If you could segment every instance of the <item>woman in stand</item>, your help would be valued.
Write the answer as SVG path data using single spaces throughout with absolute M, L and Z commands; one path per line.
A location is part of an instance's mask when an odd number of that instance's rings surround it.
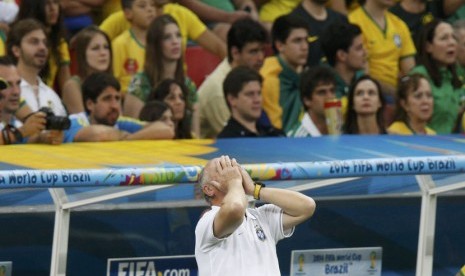
M 425 76 L 429 82 L 434 100 L 434 109 L 433 114 L 428 126 L 439 134 L 450 134 L 453 130 L 460 112 L 460 99 L 462 92 L 461 83 L 456 72 L 456 66 L 457 44 L 452 27 L 449 23 L 435 19 L 423 27 L 419 34 L 419 38 L 417 46 L 418 55 L 417 60 L 418 66 L 412 69 L 411 73 L 419 73 Z
M 70 76 L 70 56 L 67 42 L 65 40 L 65 31 L 59 0 L 21 0 L 19 12 L 16 19 L 17 21 L 28 18 L 33 18 L 41 22 L 46 27 L 49 45 L 49 55 L 48 64 L 42 70 L 40 75 L 48 86 L 54 88 L 57 81 L 58 86 L 58 95 L 64 89 L 64 85 Z
M 172 128 L 174 132 L 175 125 L 173 117 L 173 113 L 169 105 L 162 101 L 153 100 L 146 103 L 142 109 L 139 116 L 139 120 L 150 122 L 159 121 L 163 122 Z
M 388 134 L 407 135 L 433 135 L 437 133 L 426 125 L 431 118 L 433 113 L 433 104 L 434 102 L 430 85 L 427 79 L 421 74 L 414 73 L 413 75 L 403 77 L 400 81 L 398 86 L 396 108 L 395 120 L 388 129 Z
M 175 139 L 188 139 L 192 138 L 192 137 L 189 113 L 190 111 L 188 107 L 186 102 L 186 98 L 188 93 L 183 85 L 179 81 L 171 79 L 165 79 L 155 88 L 147 98 L 147 102 L 155 100 L 165 102 L 171 108 L 173 115 L 173 119 L 175 126 Z
M 381 134 L 386 134 L 384 123 L 383 114 L 385 105 L 385 101 L 382 95 L 381 87 L 378 81 L 367 75 L 365 75 L 356 80 L 352 85 L 349 91 L 347 112 L 344 127 L 344 134 L 366 134 L 370 135 Z
M 187 87 L 188 97 L 184 99 L 190 110 L 195 110 L 194 102 L 197 102 L 195 85 L 185 76 L 183 59 L 182 40 L 179 27 L 174 19 L 169 15 L 162 15 L 153 20 L 150 26 L 147 34 L 146 51 L 144 71 L 135 75 L 132 80 L 128 88 L 128 92 L 125 98 L 123 111 L 124 115 L 137 118 L 140 112 L 153 88 L 155 88 L 165 79 L 175 79 L 179 85 Z M 193 115 L 191 111 L 189 115 Z
M 77 75 L 72 76 L 65 84 L 62 96 L 63 101 L 69 113 L 72 114 L 84 112 L 84 107 L 82 97 L 81 85 L 87 77 L 93 73 L 100 72 L 112 73 L 112 54 L 110 41 L 107 35 L 96 26 L 89 26 L 80 31 L 75 37 L 73 47 L 76 51 Z

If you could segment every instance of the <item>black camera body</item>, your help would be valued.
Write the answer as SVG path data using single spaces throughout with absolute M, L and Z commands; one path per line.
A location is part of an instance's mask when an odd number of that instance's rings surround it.
M 48 130 L 66 130 L 70 128 L 71 122 L 68 117 L 59 116 L 55 116 L 55 115 L 51 109 L 47 107 L 43 107 L 39 109 L 40 112 L 44 112 L 46 115 L 46 125 L 45 129 Z

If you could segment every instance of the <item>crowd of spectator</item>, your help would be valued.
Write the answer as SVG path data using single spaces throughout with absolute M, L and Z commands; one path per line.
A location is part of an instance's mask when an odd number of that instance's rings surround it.
M 365 134 L 426 135 L 463 133 L 465 128 L 465 0 L 229 0 L 221 1 L 201 0 L 0 0 L 0 144 L 35 143 L 59 144 L 67 142 L 133 140 L 286 136 L 291 137 L 310 137 L 330 134 L 325 102 L 340 101 L 341 134 Z M 187 70 L 188 66 L 202 68 L 202 64 L 190 64 L 186 62 L 189 47 L 199 47 L 223 60 L 200 83 L 193 81 Z

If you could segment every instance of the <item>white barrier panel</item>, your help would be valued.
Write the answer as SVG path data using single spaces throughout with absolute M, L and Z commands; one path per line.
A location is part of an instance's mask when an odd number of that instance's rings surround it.
M 335 275 L 358 276 L 381 276 L 382 262 L 382 247 L 366 247 L 364 248 L 350 248 L 328 249 L 304 250 L 293 250 L 291 253 L 291 265 L 290 276 L 320 276 Z

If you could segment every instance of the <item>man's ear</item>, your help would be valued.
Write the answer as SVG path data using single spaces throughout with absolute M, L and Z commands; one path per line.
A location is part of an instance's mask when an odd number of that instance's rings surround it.
M 336 56 L 336 60 L 338 61 L 345 62 L 347 58 L 347 53 L 344 51 L 340 49 L 338 51 L 337 49 Z
M 11 49 L 12 49 L 12 52 L 15 57 L 18 58 L 20 57 L 20 54 L 21 50 L 19 46 L 14 45 Z
M 231 109 L 234 105 L 233 106 L 234 100 L 236 97 L 232 96 L 234 95 L 228 94 L 226 99 L 229 104 L 230 107 L 231 105 Z
M 303 104 L 306 110 L 310 109 L 311 103 L 312 103 L 312 99 L 309 97 L 304 97 L 302 98 Z
M 204 194 L 210 197 L 213 197 L 214 195 L 214 191 L 211 185 L 209 184 L 207 184 L 202 187 L 202 192 L 203 190 Z
M 85 103 L 86 109 L 90 111 L 94 110 L 93 109 L 94 103 L 91 99 L 87 99 Z
M 233 60 L 233 61 L 237 61 L 237 58 L 240 53 L 239 49 L 237 47 L 233 46 L 232 48 L 231 46 L 231 56 Z
M 279 53 L 281 53 L 283 50 L 285 46 L 285 44 L 283 42 L 279 41 L 275 41 L 275 46 Z

